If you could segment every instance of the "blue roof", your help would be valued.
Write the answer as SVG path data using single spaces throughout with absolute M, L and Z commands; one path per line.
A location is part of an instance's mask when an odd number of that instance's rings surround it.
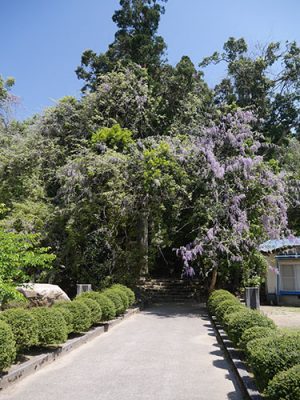
M 293 237 L 289 238 L 279 239 L 273 240 L 269 240 L 263 243 L 259 246 L 259 251 L 264 252 L 272 252 L 272 251 L 284 248 L 296 246 L 300 246 L 300 237 Z

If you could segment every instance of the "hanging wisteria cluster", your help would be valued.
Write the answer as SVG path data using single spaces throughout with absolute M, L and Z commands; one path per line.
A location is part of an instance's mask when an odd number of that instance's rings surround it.
M 241 262 L 261 243 L 266 239 L 274 239 L 283 236 L 287 231 L 287 205 L 285 199 L 285 178 L 283 173 L 279 172 L 275 160 L 265 161 L 263 155 L 263 137 L 254 131 L 251 126 L 257 121 L 251 112 L 238 111 L 225 117 L 219 125 L 215 125 L 205 130 L 195 139 L 194 146 L 199 184 L 201 191 L 195 199 L 195 207 L 199 209 L 205 223 L 198 228 L 197 236 L 193 242 L 177 250 L 177 254 L 181 256 L 186 266 L 200 255 L 204 256 L 209 259 L 212 267 L 216 269 L 221 259 L 229 262 Z

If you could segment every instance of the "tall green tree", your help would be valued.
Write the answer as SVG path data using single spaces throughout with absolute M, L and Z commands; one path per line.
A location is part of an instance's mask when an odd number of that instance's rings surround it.
M 116 63 L 120 62 L 125 66 L 129 63 L 135 63 L 147 69 L 150 75 L 156 75 L 162 63 L 166 48 L 166 45 L 162 37 L 157 34 L 160 18 L 164 11 L 163 3 L 168 0 L 120 0 L 121 9 L 116 11 L 112 18 L 117 25 L 118 29 L 115 35 L 115 40 L 109 47 L 106 53 L 102 53 L 98 55 L 93 50 L 87 50 L 82 54 L 81 65 L 76 70 L 78 78 L 83 79 L 86 83 L 82 90 L 95 90 L 98 84 L 98 75 L 115 70 Z
M 300 111 L 299 107 L 300 93 L 299 87 L 300 83 L 300 49 L 295 42 L 286 42 L 284 47 L 278 42 L 272 42 L 260 50 L 256 56 L 250 55 L 246 41 L 242 38 L 238 39 L 232 37 L 224 44 L 222 53 L 216 52 L 211 56 L 206 58 L 199 65 L 203 67 L 222 62 L 227 64 L 227 76 L 215 88 L 215 103 L 223 109 L 233 109 L 237 106 L 253 110 L 258 117 L 264 120 L 260 127 L 264 132 L 265 137 L 273 143 L 280 144 L 292 135 L 300 135 Z

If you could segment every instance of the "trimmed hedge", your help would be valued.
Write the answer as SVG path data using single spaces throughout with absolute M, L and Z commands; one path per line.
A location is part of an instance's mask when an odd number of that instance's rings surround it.
M 242 307 L 238 300 L 236 299 L 227 299 L 229 300 L 224 300 L 217 304 L 217 305 L 215 308 L 215 314 L 219 322 L 223 323 L 223 318 L 228 309 L 228 308 L 234 306 L 236 310 L 237 309 L 240 307 Z
M 42 307 L 33 308 L 31 312 L 37 322 L 38 326 L 38 345 L 42 346 L 53 345 L 58 345 L 65 342 L 67 339 L 67 325 L 64 318 L 61 313 L 57 310 L 52 308 Z
M 101 293 L 93 291 L 89 291 L 91 292 L 85 292 L 81 294 L 80 293 L 80 297 L 85 298 L 90 298 L 96 301 L 100 305 L 102 312 L 102 316 L 101 320 L 103 321 L 107 321 L 113 319 L 116 315 L 116 308 L 114 304 L 111 299 L 108 298 L 108 297 Z
M 282 333 L 276 327 L 273 321 L 262 314 L 258 311 L 247 308 L 243 305 L 230 293 L 224 290 L 217 290 L 210 295 L 207 304 L 210 312 L 216 315 L 219 322 L 221 322 L 233 343 L 244 351 L 254 374 L 259 390 L 265 390 L 266 398 L 270 400 L 296 400 L 300 399 L 300 372 L 299 368 L 300 360 L 300 333 Z
M 115 284 L 111 287 L 114 288 L 118 288 L 122 290 L 126 293 L 129 300 L 129 306 L 132 306 L 134 304 L 135 300 L 135 295 L 133 291 L 131 289 L 124 285 L 120 284 Z
M 225 329 L 227 330 L 228 326 L 228 323 L 232 314 L 242 311 L 246 309 L 245 306 L 240 303 L 237 303 L 239 304 L 229 306 L 225 312 L 223 316 L 222 323 Z
M 0 314 L 0 319 L 5 321 L 11 328 L 15 339 L 17 352 L 19 352 L 28 348 L 38 343 L 38 324 L 36 320 L 30 311 L 20 308 L 16 308 L 14 309 L 8 309 Z
M 215 313 L 215 310 L 219 303 L 226 300 L 234 300 L 238 301 L 234 295 L 229 292 L 225 290 L 217 290 L 213 292 L 212 293 L 208 300 L 207 305 L 210 312 Z
M 245 310 L 240 311 L 230 314 L 227 321 L 228 331 L 228 335 L 229 337 L 235 345 L 238 345 L 243 333 L 247 329 L 252 327 L 257 326 L 269 327 L 275 329 L 275 325 L 273 321 L 267 317 L 262 314 L 258 311 L 245 308 Z
M 11 366 L 11 365 L 15 359 L 16 355 L 16 348 L 14 336 L 11 328 L 5 321 L 1 320 L 0 321 L 0 370 L 2 370 Z
M 91 318 L 92 324 L 99 323 L 101 320 L 102 315 L 102 311 L 100 306 L 98 303 L 98 302 L 91 298 L 85 297 L 83 297 L 79 295 L 79 296 L 76 297 L 76 301 L 80 301 L 87 305 L 91 313 Z
M 300 364 L 299 364 L 285 371 L 280 372 L 270 381 L 268 386 L 264 394 L 268 400 L 300 400 Z
M 61 302 L 59 303 L 55 303 L 52 307 L 56 309 L 57 311 L 61 313 L 66 323 L 67 327 L 67 333 L 69 334 L 73 332 L 73 315 L 71 311 L 65 307 L 60 307 L 60 304 L 62 304 L 66 302 Z
M 17 351 L 22 351 L 36 345 L 40 346 L 57 345 L 65 342 L 69 333 L 79 333 L 87 331 L 93 324 L 102 320 L 107 321 L 124 312 L 135 300 L 135 296 L 132 290 L 121 284 L 117 284 L 112 287 L 105 290 L 101 293 L 97 292 L 87 292 L 80 295 L 74 300 L 70 302 L 65 301 L 56 303 L 51 307 L 38 307 L 30 309 L 26 309 L 19 307 L 6 310 L 0 314 L 0 371 L 10 366 L 15 359 Z
M 255 376 L 259 388 L 264 390 L 267 386 L 269 381 L 279 372 L 287 370 L 297 364 L 300 364 L 300 333 L 290 333 L 286 334 L 284 333 L 260 339 L 255 339 L 248 343 L 247 348 L 249 356 L 248 359 Z
M 239 347 L 246 352 L 247 352 L 247 346 L 250 341 L 257 339 L 276 335 L 278 329 L 274 328 L 261 326 L 252 326 L 254 327 L 247 328 L 242 335 L 240 340 L 239 343 Z
M 56 306 L 59 307 L 65 308 L 68 310 L 72 313 L 73 319 L 72 326 L 73 324 L 73 331 L 71 332 L 78 333 L 84 332 L 86 331 L 91 327 L 92 323 L 92 321 L 91 312 L 87 305 L 85 304 L 81 301 L 73 300 L 74 301 L 60 303 Z
M 129 298 L 127 294 L 123 289 L 116 287 L 111 287 L 110 290 L 112 290 L 116 292 L 120 297 L 122 301 L 123 305 L 123 312 L 127 311 L 126 310 L 129 306 Z
M 117 292 L 113 289 L 109 289 L 111 288 L 107 289 L 106 289 L 102 292 L 101 293 L 106 296 L 114 303 L 116 310 L 116 314 L 117 316 L 121 314 L 125 311 L 124 304 L 121 297 L 118 292 Z

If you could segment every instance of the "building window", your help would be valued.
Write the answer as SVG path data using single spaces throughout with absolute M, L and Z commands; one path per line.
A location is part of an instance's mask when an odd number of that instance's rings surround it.
M 287 263 L 285 264 L 283 263 L 279 265 L 280 269 L 280 291 L 295 292 L 300 292 L 300 266 L 299 262 L 298 264 Z

